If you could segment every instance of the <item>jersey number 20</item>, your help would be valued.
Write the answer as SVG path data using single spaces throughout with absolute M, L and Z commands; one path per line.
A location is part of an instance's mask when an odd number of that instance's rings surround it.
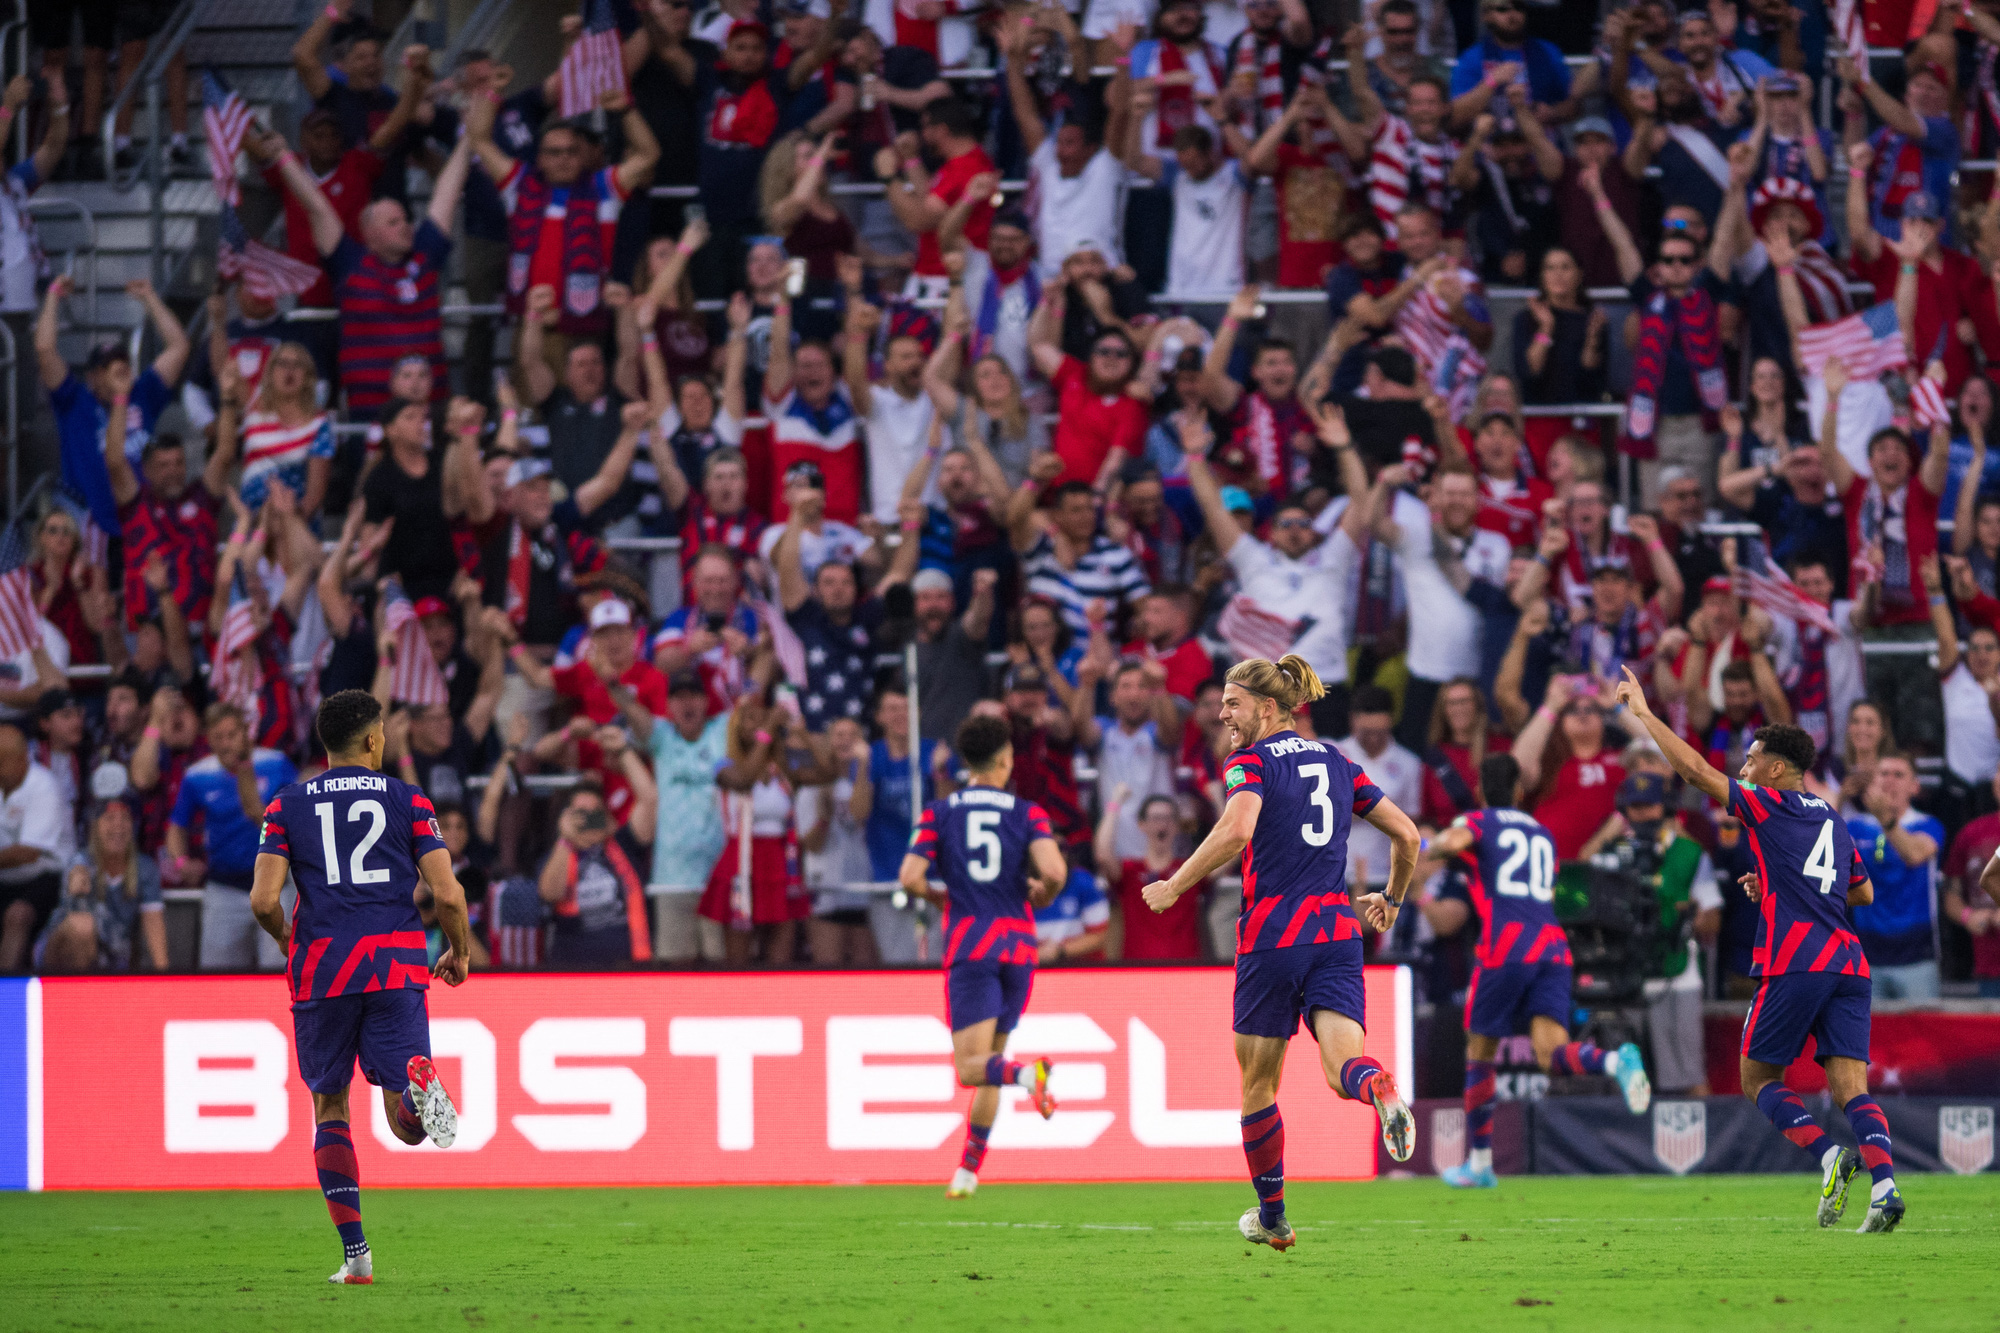
M 365 856 L 374 847 L 386 828 L 386 814 L 381 804 L 373 800 L 360 800 L 349 806 L 348 822 L 359 822 L 365 814 L 372 820 L 370 827 L 352 852 L 350 861 L 351 883 L 364 884 L 386 882 L 392 877 L 388 869 L 365 869 Z M 335 833 L 334 806 L 330 803 L 319 803 L 314 806 L 322 836 L 326 884 L 338 885 L 342 882 Z
M 1521 829 L 1503 829 L 1498 836 L 1498 843 L 1503 852 L 1509 853 L 1497 874 L 1496 891 L 1503 896 L 1527 896 L 1542 902 L 1553 901 L 1555 862 L 1553 845 L 1546 838 L 1532 838 Z M 1525 862 L 1527 869 L 1527 879 L 1525 883 L 1516 876 Z

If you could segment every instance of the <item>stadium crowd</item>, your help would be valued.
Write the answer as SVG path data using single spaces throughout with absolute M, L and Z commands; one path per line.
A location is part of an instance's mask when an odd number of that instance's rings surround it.
M 1086 7 L 663 0 L 615 5 L 625 80 L 581 114 L 479 50 L 438 71 L 420 46 L 388 69 L 382 33 L 337 0 L 300 36 L 298 135 L 251 130 L 243 183 L 283 216 L 282 252 L 323 272 L 293 303 L 228 284 L 208 299 L 201 337 L 140 281 L 156 354 L 143 366 L 117 341 L 68 366 L 57 349 L 66 278 L 44 286 L 33 346 L 59 435 L 65 493 L 36 514 L 28 556 L 44 645 L 0 668 L 0 970 L 166 967 L 163 891 L 200 890 L 202 967 L 276 966 L 246 906 L 263 797 L 319 760 L 307 720 L 320 696 L 358 686 L 391 701 L 390 764 L 434 799 L 491 966 L 914 962 L 926 922 L 891 889 L 913 806 L 958 781 L 951 738 L 975 712 L 1012 722 L 1015 790 L 1045 807 L 1075 869 L 1039 922 L 1043 962 L 1229 958 L 1234 886 L 1156 918 L 1139 900 L 1217 814 L 1220 671 L 1238 657 L 1301 652 L 1332 691 L 1300 716 L 1432 831 L 1472 807 L 1483 755 L 1511 747 L 1568 870 L 1647 847 L 1666 941 L 1648 967 L 1655 1022 L 1698 1043 L 1662 1087 L 1698 1084 L 1699 998 L 1748 995 L 1755 909 L 1729 886 L 1754 866 L 1742 829 L 1686 790 L 1612 696 L 1628 666 L 1661 712 L 1731 773 L 1759 724 L 1796 722 L 1821 745 L 1816 789 L 1845 813 L 1877 888 L 1857 917 L 1879 995 L 1935 998 L 1944 972 L 2000 995 L 2000 916 L 1973 883 L 2000 839 L 2000 458 L 1986 452 L 2000 342 L 2000 192 L 1992 192 L 2000 3 L 1864 11 L 1902 56 L 1857 68 L 1821 0 L 1714 0 L 1706 7 L 1387 0 L 1318 21 L 1299 0 L 1090 0 Z M 1470 960 L 1463 885 L 1440 873 L 1377 955 L 1419 962 L 1431 999 L 1462 993 Z M 447 287 L 507 312 L 445 337 Z M 1356 831 L 1349 882 L 1384 883 L 1390 856 Z M 6 178 L 23 195 L 62 151 L 56 100 L 45 150 Z M 10 292 L 29 250 L 2 250 Z

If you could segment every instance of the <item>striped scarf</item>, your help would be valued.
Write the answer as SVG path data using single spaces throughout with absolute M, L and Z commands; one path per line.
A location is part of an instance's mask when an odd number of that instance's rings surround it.
M 1837 263 L 1817 241 L 1809 241 L 1799 246 L 1793 270 L 1807 308 L 1807 323 L 1813 325 L 1830 323 L 1854 313 L 1852 298 L 1847 289 L 1843 272 Z
M 972 338 L 971 355 L 975 360 L 992 350 L 994 338 L 998 330 L 1004 290 L 1016 282 L 1023 283 L 1023 298 L 1026 310 L 1032 311 L 1039 308 L 1042 286 L 1036 264 L 1032 260 L 1024 262 L 1017 270 L 1003 270 L 991 266 L 981 294 Z
M 537 171 L 524 169 L 518 184 L 516 206 L 508 224 L 511 258 L 508 285 L 508 307 L 517 314 L 524 305 L 532 257 L 539 243 L 545 214 L 552 205 L 564 213 L 562 269 L 565 280 L 564 290 L 557 294 L 564 311 L 580 317 L 596 311 L 605 262 L 597 199 L 587 177 L 568 187 L 551 187 Z
M 1969 158 L 1991 157 L 1991 148 L 1981 130 L 1990 125 L 1995 135 L 2000 136 L 2000 86 L 1996 86 L 1995 69 L 2000 47 L 1982 40 L 1976 44 L 1974 81 L 1978 97 L 1967 97 L 1964 116 L 1962 156 Z
M 1418 290 L 1396 315 L 1395 327 L 1433 389 L 1449 403 L 1456 418 L 1464 415 L 1470 408 L 1488 363 L 1451 320 L 1446 303 L 1427 285 Z M 1455 274 L 1470 294 L 1477 284 L 1476 276 L 1462 269 Z
M 1283 115 L 1285 91 L 1282 70 L 1283 42 L 1274 35 L 1267 40 L 1253 29 L 1247 29 L 1235 40 L 1230 69 L 1232 81 L 1237 74 L 1254 70 L 1257 76 L 1257 97 L 1242 113 L 1238 125 L 1251 141 Z
M 1870 545 L 1879 544 L 1883 554 L 1883 566 L 1877 573 L 1881 585 L 1881 598 L 1884 604 L 1901 608 L 1913 602 L 1907 523 L 1908 482 L 1892 496 L 1886 495 L 1878 482 L 1870 480 L 1857 519 L 1863 552 Z
M 1198 43 L 1199 61 L 1192 64 L 1177 44 L 1163 40 L 1158 42 L 1155 74 L 1159 81 L 1155 118 L 1155 146 L 1170 153 L 1178 130 L 1199 124 L 1200 99 L 1216 96 L 1227 85 L 1225 72 L 1206 43 Z M 1169 76 L 1185 72 L 1193 75 L 1193 82 L 1168 82 Z M 1217 151 L 1224 151 L 1218 140 Z
M 1450 202 L 1448 178 L 1458 145 L 1447 137 L 1434 144 L 1420 140 L 1406 120 L 1389 114 L 1376 134 L 1369 166 L 1369 203 L 1391 242 L 1396 238 L 1395 215 L 1411 201 L 1427 205 L 1444 217 Z
M 1727 385 L 1721 365 L 1721 344 L 1715 303 L 1701 286 L 1691 286 L 1681 298 L 1674 298 L 1664 291 L 1656 291 L 1642 310 L 1640 337 L 1634 353 L 1633 380 L 1621 452 L 1636 458 L 1654 458 L 1653 432 L 1657 423 L 1658 396 L 1664 380 L 1670 343 L 1678 337 L 1685 359 L 1694 370 L 1705 423 L 1713 430 L 1713 417 L 1726 401 Z

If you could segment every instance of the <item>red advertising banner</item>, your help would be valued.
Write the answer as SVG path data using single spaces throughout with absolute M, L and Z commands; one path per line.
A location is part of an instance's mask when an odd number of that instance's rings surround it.
M 2000 1015 L 1919 1010 L 1877 1011 L 1871 1015 L 1869 1087 L 1878 1094 L 1925 1096 L 2000 1096 Z M 1742 1033 L 1742 1020 L 1711 1015 L 1705 1022 L 1707 1062 L 1712 1090 L 1719 1095 L 1741 1092 L 1739 1061 Z M 1815 1047 L 1808 1041 L 1804 1054 L 1786 1070 L 1785 1084 L 1802 1093 L 1823 1092 L 1827 1085 L 1823 1069 L 1812 1059 Z
M 368 1185 L 625 1185 L 721 1183 L 928 1183 L 946 1180 L 957 1163 L 969 1092 L 956 1086 L 937 973 L 698 975 L 482 974 L 460 988 L 430 990 L 432 1053 L 461 1110 L 458 1140 L 449 1152 L 394 1141 L 377 1093 L 356 1075 L 351 1112 Z M 277 977 L 44 980 L 41 990 L 43 1099 L 45 1107 L 118 1106 L 117 1116 L 46 1115 L 41 1179 L 45 1188 L 312 1187 L 311 1100 L 297 1073 L 285 987 Z M 1059 1112 L 1046 1122 L 1006 1091 L 984 1180 L 1232 1180 L 1242 1177 L 1237 1074 L 1231 1032 L 1231 970 L 1046 970 L 1011 1047 L 1019 1055 L 1050 1055 Z M 1287 1168 L 1294 1177 L 1352 1179 L 1375 1174 L 1375 1115 L 1326 1088 L 1314 1042 L 1305 1034 L 1292 1045 L 1284 1094 Z M 1367 970 L 1368 1052 L 1411 1086 L 1411 1017 L 1408 972 L 1384 966 Z

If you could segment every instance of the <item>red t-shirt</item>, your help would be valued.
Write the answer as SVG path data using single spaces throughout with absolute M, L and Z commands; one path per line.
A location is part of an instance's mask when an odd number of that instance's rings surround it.
M 1341 188 L 1337 169 L 1327 153 L 1303 150 L 1288 139 L 1279 144 L 1276 183 L 1279 227 L 1278 286 L 1292 288 L 1322 288 L 1328 273 L 1346 258 L 1334 232 L 1340 219 Z
M 1981 873 L 2000 844 L 2000 814 L 1986 814 L 1966 824 L 1951 844 L 1943 869 L 1946 876 L 1958 878 L 1968 908 L 1983 908 L 1992 905 L 1978 885 Z M 2000 929 L 1972 936 L 1973 973 L 1976 979 L 2000 978 Z
M 1973 369 L 1969 350 L 1955 335 L 1958 318 L 1975 314 L 1971 304 L 1984 279 L 1980 264 L 1961 252 L 1940 247 L 1941 268 L 1934 270 L 1927 264 L 1919 264 L 1914 325 L 1914 345 L 1923 361 L 1927 364 L 1942 335 L 1943 361 L 1946 370 L 1945 397 L 1955 398 L 1963 381 Z M 1873 262 L 1864 262 L 1857 253 L 1852 262 L 1855 273 L 1875 287 L 1877 301 L 1893 301 L 1900 270 L 1900 258 L 1884 244 Z
M 1928 599 L 1919 572 L 1924 558 L 1937 553 L 1937 528 L 1940 500 L 1925 488 L 1918 473 L 1913 471 L 1903 493 L 1903 525 L 1907 535 L 1904 550 L 1907 568 L 1899 573 L 1903 590 L 1892 598 L 1886 585 L 1882 590 L 1874 617 L 1879 624 L 1929 625 Z M 1868 546 L 1862 535 L 1863 509 L 1871 483 L 1869 479 L 1856 476 L 1842 498 L 1847 520 L 1849 551 L 1858 558 Z
M 322 193 L 339 217 L 346 235 L 360 243 L 359 216 L 373 197 L 373 189 L 384 168 L 384 160 L 366 146 L 349 149 L 325 178 L 314 177 Z M 286 224 L 286 253 L 293 258 L 319 269 L 324 260 L 316 246 L 307 209 L 287 190 L 281 173 L 275 164 L 263 170 L 264 181 L 283 199 Z M 319 279 L 299 297 L 298 305 L 328 307 L 335 305 L 330 277 L 323 271 Z
M 1482 475 L 1480 479 L 1480 501 L 1475 520 L 1477 528 L 1498 533 L 1513 547 L 1535 547 L 1539 539 L 1543 505 L 1554 496 L 1553 487 L 1547 482 L 1533 478 L 1511 482 L 1500 482 Z
M 997 170 L 982 148 L 975 148 L 945 162 L 933 179 L 930 194 L 939 199 L 948 207 L 959 202 L 972 178 Z M 935 231 L 920 233 L 914 271 L 918 276 L 941 277 L 946 275 Z M 985 251 L 994 211 L 989 199 L 972 207 L 964 231 L 966 243 L 973 249 Z
M 1171 649 L 1162 652 L 1143 640 L 1127 644 L 1122 652 L 1125 656 L 1163 663 L 1166 670 L 1166 688 L 1170 694 L 1191 702 L 1199 686 L 1214 676 L 1214 662 L 1195 638 L 1190 637 Z
M 1608 749 L 1587 760 L 1571 757 L 1556 772 L 1532 812 L 1553 835 L 1559 861 L 1577 859 L 1583 847 L 1614 812 L 1616 791 L 1627 774 Z
M 1181 896 L 1165 913 L 1156 913 L 1143 901 L 1142 892 L 1146 884 L 1172 876 L 1184 862 L 1178 858 L 1159 871 L 1150 871 L 1143 860 L 1122 860 L 1118 884 L 1118 897 L 1124 919 L 1124 957 L 1129 960 L 1178 960 L 1199 961 L 1203 956 L 1200 937 L 1201 894 L 1192 891 Z
M 1094 484 L 1108 454 L 1115 448 L 1124 448 L 1129 455 L 1136 455 L 1142 447 L 1149 422 L 1146 408 L 1128 394 L 1099 395 L 1091 391 L 1088 371 L 1082 362 L 1066 355 L 1052 382 L 1059 399 L 1059 415 L 1052 447 L 1066 466 L 1057 483 L 1079 480 Z
M 597 725 L 609 725 L 623 715 L 603 683 L 585 660 L 569 666 L 553 669 L 552 675 L 556 692 L 559 696 L 577 701 L 585 714 Z M 643 660 L 635 660 L 620 677 L 620 683 L 633 691 L 639 700 L 657 717 L 666 715 L 668 698 L 666 679 L 654 666 Z

